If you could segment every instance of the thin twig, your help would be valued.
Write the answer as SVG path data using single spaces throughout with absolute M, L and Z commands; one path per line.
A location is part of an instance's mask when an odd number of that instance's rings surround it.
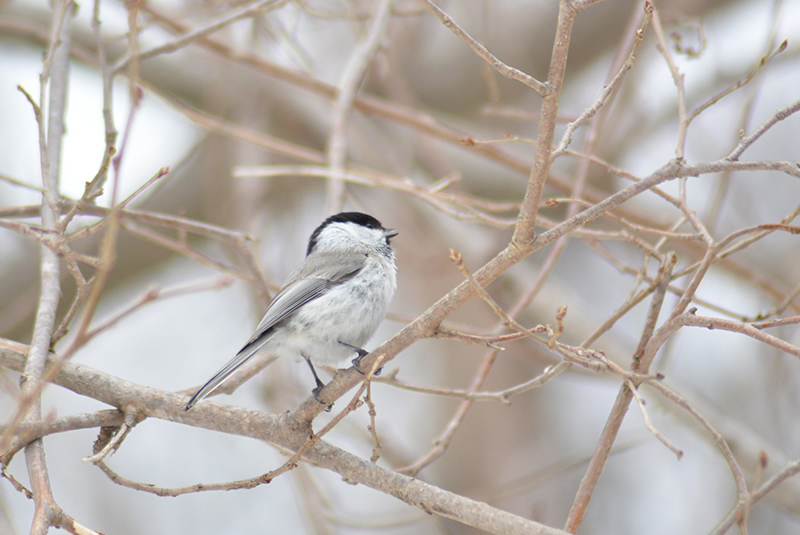
M 222 29 L 236 22 L 273 9 L 277 9 L 286 4 L 289 0 L 257 0 L 242 8 L 233 10 L 219 19 L 176 38 L 171 41 L 137 53 L 130 52 L 116 62 L 112 68 L 113 72 L 118 73 L 129 66 L 132 61 L 140 62 L 161 54 L 172 53 L 193 43 L 198 40 Z
M 655 35 L 658 41 L 658 49 L 663 56 L 668 66 L 677 90 L 678 118 L 679 123 L 678 128 L 678 133 L 675 152 L 677 159 L 682 160 L 684 156 L 686 140 L 686 136 L 689 124 L 687 118 L 684 79 L 673 59 L 665 39 L 658 10 L 653 10 L 653 27 Z
M 448 15 L 431 0 L 419 0 L 427 8 L 449 29 L 472 49 L 479 57 L 485 61 L 500 74 L 510 79 L 516 80 L 526 85 L 541 95 L 547 94 L 551 89 L 549 84 L 541 82 L 521 71 L 507 65 L 490 53 L 487 48 L 473 38 L 465 31 Z
M 703 112 L 721 100 L 721 99 L 748 84 L 756 75 L 768 62 L 786 49 L 788 42 L 784 40 L 779 47 L 774 51 L 762 57 L 758 65 L 743 78 L 699 106 L 687 116 L 687 122 L 690 123 Z
M 641 397 L 637 389 L 631 380 L 628 380 L 628 386 L 636 401 L 642 415 L 646 427 L 657 439 L 675 454 L 680 461 L 684 453 L 683 451 L 673 444 L 654 427 L 647 413 L 645 406 L 645 402 Z
M 40 79 L 39 108 L 35 109 L 39 132 L 40 156 L 42 175 L 42 227 L 48 231 L 57 231 L 59 222 L 59 188 L 61 145 L 65 130 L 65 116 L 67 89 L 69 78 L 69 53 L 71 33 L 71 21 L 76 5 L 70 0 L 62 0 L 53 6 L 52 31 L 48 50 L 44 57 Z M 19 422 L 33 423 L 41 419 L 41 391 L 48 353 L 55 326 L 55 319 L 61 294 L 59 259 L 50 247 L 40 246 L 41 254 L 40 272 L 41 288 L 31 343 L 21 380 L 21 396 L 16 415 L 11 419 L 8 430 L 13 430 Z M 46 535 L 60 511 L 52 494 L 42 439 L 37 439 L 25 446 L 25 456 L 35 507 L 30 533 L 34 535 Z M 42 115 L 48 88 L 47 118 Z M 56 234 L 47 234 L 47 239 L 57 239 Z
M 739 142 L 732 152 L 726 158 L 726 160 L 737 161 L 746 149 L 748 148 L 764 134 L 776 124 L 786 119 L 795 113 L 800 109 L 800 99 L 798 101 L 788 106 L 777 111 L 754 132 L 748 136 L 742 136 Z M 794 167 L 799 167 L 796 162 Z
M 638 382 L 630 383 L 623 381 L 613 407 L 608 417 L 604 428 L 575 497 L 564 528 L 568 533 L 577 533 L 611 451 L 620 429 L 625 415 L 634 396 L 634 391 L 638 386 Z M 671 273 L 676 261 L 675 255 L 671 255 L 660 267 L 660 281 L 654 290 L 646 324 L 641 337 L 640 347 L 633 355 L 632 370 L 638 374 L 647 374 L 653 357 L 645 353 L 645 349 L 652 338 L 653 328 L 659 315 Z
M 793 477 L 800 474 L 800 460 L 796 460 L 790 462 L 780 471 L 749 494 L 749 498 L 745 504 L 738 503 L 724 519 L 708 535 L 724 535 L 740 518 L 743 510 L 750 508 L 764 498 L 779 485 L 788 478 Z
M 609 83 L 605 84 L 600 96 L 594 104 L 588 108 L 576 119 L 568 124 L 563 135 L 558 147 L 554 151 L 551 157 L 553 161 L 565 154 L 572 140 L 575 131 L 597 114 L 599 110 L 603 107 L 625 78 L 626 75 L 634 65 L 639 48 L 644 39 L 645 31 L 653 15 L 654 6 L 647 0 L 644 5 L 644 13 L 641 23 L 635 33 L 635 38 L 631 50 L 627 59 Z

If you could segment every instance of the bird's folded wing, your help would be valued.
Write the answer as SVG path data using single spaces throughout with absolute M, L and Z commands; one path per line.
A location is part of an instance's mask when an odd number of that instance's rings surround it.
M 366 256 L 358 253 L 345 255 L 338 253 L 315 252 L 308 256 L 303 265 L 297 270 L 291 274 L 284 287 L 274 298 L 264 315 L 255 333 L 246 346 L 251 344 L 267 332 L 271 328 L 286 318 L 301 307 L 324 294 L 327 290 L 352 278 L 364 267 Z

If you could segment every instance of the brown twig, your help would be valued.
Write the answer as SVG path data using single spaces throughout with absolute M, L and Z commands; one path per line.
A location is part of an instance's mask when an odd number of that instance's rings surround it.
M 745 510 L 750 508 L 764 498 L 778 486 L 787 479 L 800 473 L 800 460 L 795 460 L 790 462 L 780 471 L 753 491 L 749 493 L 749 497 L 745 503 L 739 502 L 723 520 L 710 532 L 710 535 L 723 535 L 742 517 Z
M 658 41 L 658 49 L 663 56 L 668 66 L 677 90 L 678 117 L 679 125 L 675 152 L 676 156 L 679 160 L 683 160 L 685 150 L 686 138 L 689 122 L 687 118 L 684 79 L 673 59 L 666 41 L 662 27 L 659 12 L 660 11 L 653 9 L 653 25 L 654 33 Z
M 163 54 L 171 53 L 181 49 L 236 22 L 273 9 L 277 9 L 286 4 L 288 0 L 257 0 L 241 8 L 235 9 L 216 20 L 192 31 L 179 36 L 171 41 L 143 51 L 131 51 L 115 63 L 112 68 L 113 72 L 117 73 L 125 69 L 134 61 L 139 62 Z
M 116 410 L 104 410 L 99 412 L 67 416 L 51 421 L 42 421 L 20 424 L 13 431 L 17 436 L 14 443 L 0 457 L 0 464 L 7 466 L 17 451 L 32 441 L 55 433 L 59 433 L 82 429 L 106 426 L 112 426 L 122 424 L 123 414 Z M 3 424 L 0 428 L 0 433 L 5 434 L 7 430 L 12 431 L 10 427 Z
M 616 439 L 624 417 L 633 398 L 633 388 L 639 387 L 637 382 L 630 384 L 626 380 L 621 386 L 613 407 L 607 419 L 606 424 L 585 473 L 568 516 L 564 530 L 570 533 L 577 533 L 583 520 L 587 508 Z M 659 315 L 670 278 L 671 272 L 675 264 L 675 256 L 673 255 L 660 267 L 660 282 L 653 292 L 653 296 L 645 327 L 637 350 L 634 354 L 632 368 L 634 372 L 641 374 L 647 374 L 654 354 L 646 354 L 645 349 L 652 338 L 653 328 Z
M 777 111 L 754 132 L 748 136 L 742 135 L 738 144 L 725 159 L 732 161 L 737 161 L 744 151 L 752 145 L 765 133 L 776 124 L 786 119 L 795 113 L 800 110 L 800 99 L 798 101 Z
M 498 73 L 510 79 L 516 80 L 526 85 L 541 95 L 548 94 L 551 88 L 548 83 L 543 83 L 515 68 L 509 66 L 502 62 L 488 51 L 488 49 L 472 37 L 466 32 L 448 15 L 430 0 L 419 0 L 427 8 L 449 29 L 472 49 L 478 56 L 489 64 Z
M 558 147 L 553 151 L 552 160 L 557 159 L 566 153 L 575 132 L 578 128 L 593 118 L 612 96 L 630 70 L 634 66 L 639 48 L 644 39 L 645 31 L 653 15 L 654 6 L 647 0 L 644 5 L 644 14 L 641 18 L 641 22 L 638 29 L 634 32 L 635 37 L 628 57 L 615 75 L 604 86 L 600 96 L 594 104 L 588 108 L 576 119 L 568 124 L 563 135 Z M 590 155 L 593 150 L 589 150 Z

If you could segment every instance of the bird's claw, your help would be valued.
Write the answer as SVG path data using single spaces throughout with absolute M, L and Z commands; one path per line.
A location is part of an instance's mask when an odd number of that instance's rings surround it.
M 320 390 L 325 386 L 322 382 L 319 382 L 316 387 L 311 391 L 312 395 L 317 402 L 321 404 L 326 405 L 320 398 L 319 395 Z M 330 412 L 333 405 L 332 403 L 327 405 L 324 412 Z
M 362 361 L 364 357 L 368 355 L 369 353 L 363 350 L 360 350 L 357 357 L 352 360 L 353 367 L 360 375 L 364 376 L 368 375 L 363 371 L 362 371 L 360 366 Z M 377 376 L 382 372 L 382 368 L 378 368 L 372 375 Z

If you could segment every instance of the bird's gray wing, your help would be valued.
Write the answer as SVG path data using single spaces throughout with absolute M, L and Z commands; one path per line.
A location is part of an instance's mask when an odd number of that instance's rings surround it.
M 189 410 L 193 405 L 208 395 L 257 352 L 268 340 L 271 334 L 270 330 L 305 304 L 323 295 L 328 289 L 353 277 L 363 268 L 366 257 L 362 254 L 345 256 L 340 254 L 313 253 L 307 257 L 303 265 L 290 275 L 285 286 L 275 297 L 270 304 L 254 334 L 244 347 L 204 385 L 198 390 L 186 405 L 185 410 Z
M 328 289 L 353 277 L 363 268 L 366 257 L 362 254 L 352 254 L 346 255 L 334 253 L 324 253 L 315 252 L 308 256 L 304 264 L 289 276 L 283 288 L 275 297 L 268 308 L 254 334 L 245 347 L 255 342 L 270 329 L 307 303 L 323 295 Z

